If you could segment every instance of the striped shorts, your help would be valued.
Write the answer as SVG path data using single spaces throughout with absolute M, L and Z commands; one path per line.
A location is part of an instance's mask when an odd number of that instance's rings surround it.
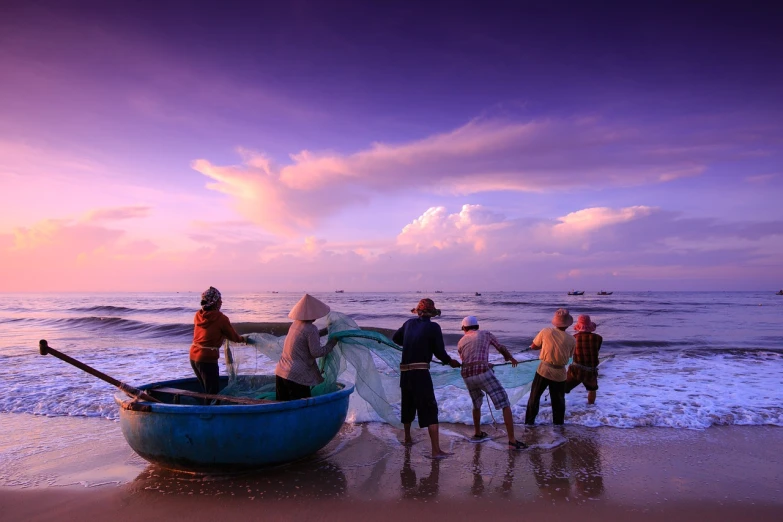
M 464 381 L 472 399 L 474 409 L 480 409 L 482 404 L 485 392 L 489 396 L 497 410 L 510 406 L 509 398 L 501 383 L 500 383 L 492 370 L 489 370 L 474 376 L 465 377 Z

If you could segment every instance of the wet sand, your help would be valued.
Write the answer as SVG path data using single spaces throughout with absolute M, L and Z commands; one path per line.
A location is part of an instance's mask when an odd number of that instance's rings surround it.
M 400 445 L 401 432 L 379 423 L 345 425 L 336 439 L 314 456 L 303 461 L 248 474 L 229 476 L 199 476 L 175 473 L 149 465 L 128 449 L 117 423 L 99 419 L 0 414 L 4 437 L 0 444 L 0 520 L 219 520 L 282 520 L 296 517 L 306 520 L 366 519 L 389 520 L 412 516 L 436 516 L 459 520 L 479 516 L 505 520 L 542 516 L 577 517 L 581 520 L 739 520 L 783 520 L 783 429 L 774 427 L 716 427 L 701 431 L 654 428 L 620 429 L 567 426 L 562 431 L 543 425 L 518 435 L 533 447 L 523 452 L 508 452 L 502 430 L 483 429 L 499 437 L 483 444 L 470 444 L 471 426 L 442 424 L 441 444 L 455 455 L 437 462 L 428 458 L 429 446 L 425 430 L 416 430 L 412 449 Z

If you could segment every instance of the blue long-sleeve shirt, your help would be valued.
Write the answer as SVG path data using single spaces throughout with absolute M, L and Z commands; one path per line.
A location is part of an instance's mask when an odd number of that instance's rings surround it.
M 440 326 L 426 317 L 418 317 L 407 320 L 394 334 L 392 340 L 403 347 L 401 364 L 422 363 L 429 363 L 432 359 L 433 355 L 447 365 L 453 359 L 446 353 L 444 340 Z

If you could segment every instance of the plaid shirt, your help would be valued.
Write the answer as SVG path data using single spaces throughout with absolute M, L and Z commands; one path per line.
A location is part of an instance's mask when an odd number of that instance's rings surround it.
M 462 367 L 461 374 L 463 378 L 481 374 L 489 370 L 489 364 L 488 362 L 490 345 L 499 350 L 504 347 L 491 332 L 482 330 L 468 330 L 458 343 L 458 352 L 462 361 Z
M 602 342 L 602 338 L 599 334 L 584 332 L 579 332 L 574 335 L 576 342 L 576 346 L 573 357 L 573 362 L 580 365 L 593 368 L 597 367 L 599 362 L 598 355 Z

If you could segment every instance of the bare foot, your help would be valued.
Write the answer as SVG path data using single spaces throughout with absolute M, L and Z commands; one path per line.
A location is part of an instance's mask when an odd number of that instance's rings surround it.
M 434 460 L 438 460 L 443 459 L 449 456 L 454 455 L 452 454 L 454 453 L 441 451 L 437 453 L 434 453 L 429 457 Z

